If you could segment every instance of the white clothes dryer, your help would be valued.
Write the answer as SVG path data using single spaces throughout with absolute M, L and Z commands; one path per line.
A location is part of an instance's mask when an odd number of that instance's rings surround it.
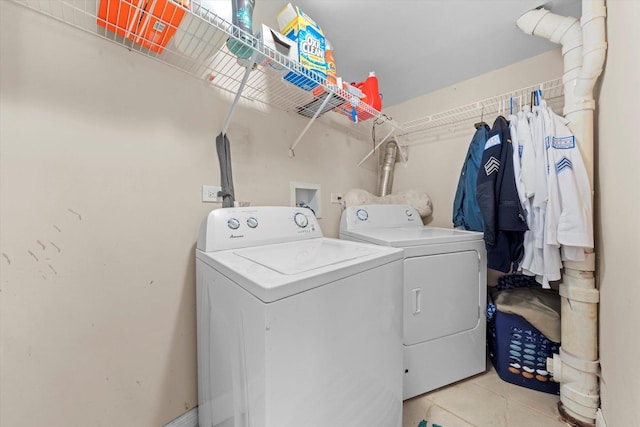
M 326 427 L 331 426 L 378 427 L 400 427 L 402 422 L 402 287 L 397 278 L 402 276 L 402 250 L 323 237 L 316 219 L 309 209 L 288 207 L 218 208 L 207 215 L 201 226 L 196 253 L 198 380 L 199 427 Z
M 340 239 L 372 243 L 388 247 L 404 248 L 403 269 L 403 346 L 404 368 L 403 398 L 407 399 L 484 371 L 486 367 L 486 253 L 482 233 L 424 226 L 418 213 L 413 207 L 405 205 L 366 205 L 348 207 L 342 214 L 340 229 Z

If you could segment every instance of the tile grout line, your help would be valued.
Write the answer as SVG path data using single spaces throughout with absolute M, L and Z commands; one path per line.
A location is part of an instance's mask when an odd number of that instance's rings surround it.
M 532 406 L 527 399 L 519 399 L 512 395 L 511 388 L 508 391 L 508 398 L 509 400 L 513 399 L 513 401 L 527 408 L 537 412 L 538 414 L 543 415 L 547 417 L 552 418 L 560 414 L 555 413 L 555 409 L 560 398 L 560 396 L 553 395 L 539 391 L 529 389 L 529 391 L 537 393 L 541 393 L 545 396 L 555 396 L 556 400 L 555 404 L 551 408 L 551 415 L 547 414 L 547 412 L 543 411 L 539 408 Z M 510 384 L 511 387 L 519 387 L 518 385 Z
M 479 427 L 474 423 L 466 419 L 459 415 L 454 413 L 446 408 L 443 407 L 434 402 L 432 406 L 436 406 L 443 411 L 446 412 L 454 417 L 459 419 L 470 425 L 472 427 Z
M 470 387 L 474 388 L 478 391 L 483 392 L 487 392 L 491 393 L 496 397 L 505 400 L 505 405 L 509 404 L 508 403 L 508 396 L 502 396 L 502 395 L 482 386 L 476 384 L 472 382 L 466 382 L 465 387 Z M 474 427 L 482 427 L 484 426 L 479 426 L 463 417 L 442 406 L 434 400 L 434 404 L 443 410 L 449 413 L 457 418 L 462 420 L 468 424 Z M 452 387 L 456 387 L 460 389 L 464 388 L 460 386 L 461 382 L 457 384 Z M 505 423 L 504 426 L 507 427 L 509 425 Z

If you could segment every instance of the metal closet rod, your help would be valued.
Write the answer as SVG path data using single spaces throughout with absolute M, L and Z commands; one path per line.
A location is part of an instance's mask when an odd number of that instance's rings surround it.
M 511 107 L 513 111 L 518 111 L 523 105 L 528 104 L 532 92 L 539 90 L 543 91 L 543 96 L 547 99 L 553 99 L 563 96 L 563 85 L 562 78 L 554 79 L 502 94 L 471 103 L 404 123 L 400 126 L 403 130 L 400 135 L 405 136 L 426 131 L 434 128 L 438 128 L 447 125 L 453 125 L 459 122 L 471 120 L 473 118 L 481 119 L 481 115 L 489 115 L 497 113 L 506 114 L 509 112 Z
M 439 129 L 445 126 L 451 126 L 461 122 L 465 122 L 474 119 L 479 120 L 483 116 L 497 113 L 506 114 L 511 109 L 515 112 L 528 103 L 532 92 L 541 90 L 545 99 L 550 100 L 563 96 L 563 82 L 561 77 L 543 82 L 471 103 L 401 124 L 398 128 L 394 128 L 380 141 L 374 147 L 357 165 L 360 166 L 374 153 L 376 149 L 392 136 L 396 138 L 401 137 L 408 137 L 414 134 L 426 132 L 433 129 Z M 407 162 L 403 154 L 403 161 Z

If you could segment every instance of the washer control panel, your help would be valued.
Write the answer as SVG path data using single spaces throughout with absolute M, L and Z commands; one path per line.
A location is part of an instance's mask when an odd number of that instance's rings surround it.
M 312 238 L 323 237 L 322 233 L 316 218 L 311 210 L 298 207 L 246 207 L 242 208 L 221 208 L 210 212 L 202 223 L 198 240 L 198 249 L 206 252 L 231 249 L 257 245 L 301 240 Z

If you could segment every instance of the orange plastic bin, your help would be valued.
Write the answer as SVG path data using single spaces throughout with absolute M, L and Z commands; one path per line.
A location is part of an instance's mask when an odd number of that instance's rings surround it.
M 190 0 L 101 0 L 98 16 L 98 24 L 155 52 L 162 53 L 166 45 L 175 33 L 178 26 L 190 7 Z
M 101 0 L 99 6 L 97 23 L 108 30 L 129 39 L 133 39 L 133 35 L 136 33 L 139 22 L 144 12 L 144 7 L 148 0 Z

